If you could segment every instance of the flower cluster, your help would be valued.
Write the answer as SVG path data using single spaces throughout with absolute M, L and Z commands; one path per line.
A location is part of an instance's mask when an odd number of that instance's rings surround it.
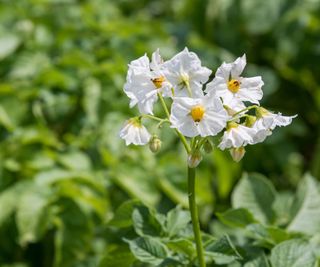
M 240 161 L 244 154 L 246 145 L 252 145 L 264 141 L 267 136 L 271 135 L 275 127 L 289 125 L 295 116 L 284 116 L 279 113 L 274 113 L 260 106 L 259 102 L 263 96 L 262 86 L 265 85 L 260 76 L 252 77 L 243 77 L 242 73 L 246 65 L 246 56 L 239 57 L 233 63 L 224 63 L 218 68 L 212 81 L 208 82 L 211 74 L 211 70 L 203 66 L 197 55 L 186 48 L 166 62 L 162 59 L 158 50 L 153 53 L 151 60 L 145 55 L 133 61 L 129 65 L 124 91 L 130 99 L 130 107 L 137 105 L 141 115 L 128 120 L 120 132 L 120 137 L 124 139 L 127 144 L 144 145 L 149 143 L 151 150 L 155 152 L 160 149 L 161 142 L 157 136 L 149 133 L 142 123 L 142 119 L 152 119 L 158 121 L 160 125 L 167 122 L 174 128 L 184 143 L 189 155 L 189 165 L 194 167 L 200 162 L 201 158 L 200 148 L 203 147 L 206 152 L 212 144 L 209 138 L 223 132 L 222 138 L 217 146 L 222 150 L 229 149 L 234 160 Z M 153 107 L 159 99 L 167 115 L 165 119 L 154 116 Z M 163 98 L 168 98 L 172 101 L 170 113 Z M 192 138 L 190 148 L 186 141 L 185 137 Z

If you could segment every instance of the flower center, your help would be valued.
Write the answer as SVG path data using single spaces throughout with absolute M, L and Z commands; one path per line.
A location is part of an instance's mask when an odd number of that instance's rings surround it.
M 233 93 L 237 93 L 238 92 L 240 88 L 240 83 L 241 85 L 240 81 L 239 81 L 235 79 L 231 79 L 228 83 L 227 85 L 229 90 Z
M 198 106 L 194 106 L 191 110 L 191 115 L 194 121 L 196 122 L 200 122 L 202 119 L 204 115 L 205 111 L 204 107 L 200 105 L 196 105 Z
M 165 77 L 163 76 L 162 76 L 152 79 L 151 80 L 157 89 L 161 88 L 164 81 L 165 81 Z

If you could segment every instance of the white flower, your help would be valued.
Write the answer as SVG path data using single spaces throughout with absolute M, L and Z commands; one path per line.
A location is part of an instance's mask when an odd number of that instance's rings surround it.
M 130 99 L 130 107 L 137 105 L 141 114 L 153 114 L 153 104 L 157 101 L 158 97 L 157 93 L 161 93 L 164 96 L 172 96 L 171 86 L 164 76 L 163 67 L 163 63 L 160 55 L 158 50 L 152 54 L 152 61 L 150 62 L 148 57 L 145 55 L 133 61 L 129 65 L 129 69 L 127 75 L 126 83 L 124 86 L 124 91 Z
M 237 111 L 242 107 L 238 107 L 242 101 L 248 101 L 252 103 L 259 104 L 259 99 L 260 101 L 263 95 L 262 88 L 263 82 L 260 76 L 253 77 L 249 78 L 242 77 L 240 76 L 246 64 L 246 58 L 245 53 L 243 56 L 238 58 L 232 63 L 224 63 L 218 68 L 214 79 L 207 85 L 206 92 L 215 91 L 217 95 L 223 99 L 224 105 L 231 106 L 229 107 L 235 106 Z
M 125 140 L 127 146 L 128 145 L 132 144 L 137 145 L 144 145 L 148 143 L 151 137 L 150 133 L 147 130 L 141 123 L 141 121 L 137 118 L 132 118 L 128 120 L 127 120 L 122 128 L 119 133 L 120 137 L 121 138 Z
M 291 116 L 283 116 L 280 112 L 276 114 L 269 111 L 261 107 L 257 107 L 257 115 L 258 119 L 256 123 L 259 128 L 265 127 L 266 128 L 272 130 L 277 126 L 286 126 L 290 124 L 291 124 L 293 118 L 297 117 L 297 115 Z
M 193 52 L 189 52 L 186 47 L 184 50 L 165 63 L 164 64 L 165 72 L 165 76 L 169 81 L 174 89 L 174 96 L 178 97 L 181 96 L 196 97 L 200 97 L 204 95 L 202 89 L 202 85 L 208 81 L 211 72 L 208 68 L 201 66 L 201 62 L 197 55 Z
M 193 137 L 199 135 L 203 137 L 208 136 L 213 136 L 220 132 L 224 128 L 229 117 L 227 113 L 223 107 L 221 100 L 217 97 L 213 95 L 207 95 L 200 98 L 178 97 L 173 97 L 173 103 L 171 109 L 171 114 L 170 119 L 171 123 L 171 127 L 176 128 L 184 135 L 188 137 Z
M 223 150 L 227 148 L 237 148 L 245 146 L 245 145 L 254 143 L 254 137 L 257 133 L 255 129 L 233 122 L 229 122 L 227 128 L 227 129 L 224 133 L 222 140 L 218 146 L 221 150 Z

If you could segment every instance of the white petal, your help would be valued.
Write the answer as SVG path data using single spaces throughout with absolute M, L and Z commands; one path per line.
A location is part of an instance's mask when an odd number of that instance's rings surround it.
M 277 126 L 286 126 L 290 124 L 291 124 L 293 118 L 297 117 L 297 115 L 291 116 L 282 116 L 281 112 L 280 114 L 279 112 L 274 118 L 274 120 L 272 126 L 269 128 L 272 130 Z
M 148 143 L 151 137 L 151 136 L 147 130 L 143 125 L 139 126 L 136 125 L 129 120 L 127 121 L 126 121 L 123 127 L 120 131 L 119 134 L 120 138 L 124 139 L 126 143 L 126 145 L 134 144 L 135 145 L 144 145 Z
M 148 70 L 149 66 L 149 59 L 146 55 L 145 53 L 145 55 L 137 59 L 130 62 L 129 67 L 129 68 L 143 71 L 146 67 Z
M 220 149 L 224 150 L 225 148 L 229 148 L 233 147 L 236 148 L 244 146 L 253 142 L 253 138 L 256 133 L 257 132 L 253 129 L 242 125 L 238 125 L 238 127 L 229 129 L 230 130 L 225 131 L 221 142 L 218 146 Z
M 233 63 L 227 63 L 223 62 L 223 64 L 218 68 L 216 72 L 215 77 L 220 78 L 221 78 L 227 83 L 229 80 L 231 74 L 232 64 Z
M 216 112 L 211 110 L 207 110 L 205 113 L 204 117 L 198 125 L 198 129 L 199 133 L 202 137 L 209 136 L 214 136 L 218 134 L 223 128 L 225 128 L 228 117 L 227 112 L 224 110 L 219 111 L 221 112 Z
M 263 92 L 261 88 L 264 84 L 260 76 L 256 76 L 258 77 L 246 78 L 242 78 L 241 81 L 241 85 L 239 91 L 235 94 L 238 99 L 242 101 L 248 101 L 252 103 L 259 104 L 259 100 L 261 100 L 263 96 Z
M 231 76 L 233 79 L 237 79 L 243 71 L 246 65 L 246 55 L 244 54 L 243 56 L 238 58 L 233 62 L 231 70 Z

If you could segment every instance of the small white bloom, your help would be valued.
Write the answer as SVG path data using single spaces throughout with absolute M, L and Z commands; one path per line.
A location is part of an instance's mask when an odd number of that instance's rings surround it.
M 130 107 L 137 105 L 141 114 L 153 114 L 153 104 L 157 101 L 159 92 L 165 97 L 172 96 L 171 86 L 167 80 L 164 75 L 163 68 L 163 63 L 160 55 L 158 50 L 152 54 L 152 61 L 150 62 L 148 57 L 145 55 L 133 61 L 129 65 L 129 69 L 127 75 L 126 83 L 124 86 L 124 91 L 130 99 Z
M 290 124 L 291 124 L 293 118 L 297 117 L 297 115 L 291 116 L 283 116 L 280 112 L 276 114 L 269 111 L 261 107 L 258 107 L 257 110 L 257 115 L 258 119 L 257 122 L 257 126 L 261 128 L 264 126 L 264 127 L 269 129 L 272 130 L 277 126 L 286 126 Z
M 184 50 L 176 55 L 171 59 L 164 64 L 165 70 L 165 75 L 171 84 L 174 89 L 174 96 L 178 97 L 181 96 L 195 97 L 199 97 L 204 96 L 202 88 L 203 84 L 207 82 L 212 71 L 205 67 L 201 66 L 201 62 L 197 55 L 193 52 L 189 52 L 186 47 Z
M 222 150 L 223 150 L 227 148 L 237 148 L 242 147 L 248 144 L 252 144 L 254 141 L 254 137 L 256 134 L 256 130 L 252 128 L 233 122 L 229 123 L 227 129 L 224 133 L 221 143 L 217 146 Z
M 120 137 L 121 138 L 125 140 L 127 146 L 128 145 L 132 144 L 137 145 L 144 145 L 148 143 L 151 137 L 150 133 L 147 130 L 141 123 L 139 119 L 137 118 L 132 118 L 128 120 L 127 120 L 122 128 L 119 133 Z
M 222 97 L 224 104 L 231 107 L 234 106 L 237 112 L 242 107 L 238 107 L 242 101 L 248 101 L 252 103 L 259 104 L 259 99 L 260 101 L 263 95 L 262 88 L 263 82 L 260 76 L 253 77 L 247 78 L 240 76 L 246 64 L 246 58 L 245 53 L 243 56 L 238 58 L 232 63 L 223 63 L 217 70 L 215 77 L 212 82 L 207 85 L 206 92 L 215 91 L 218 96 Z
M 184 135 L 188 137 L 193 137 L 199 135 L 203 137 L 208 136 L 213 136 L 220 132 L 224 128 L 229 117 L 226 111 L 223 107 L 221 100 L 217 97 L 212 95 L 207 95 L 200 98 L 178 97 L 174 97 L 172 106 L 170 119 L 171 123 L 171 127 L 176 128 Z

